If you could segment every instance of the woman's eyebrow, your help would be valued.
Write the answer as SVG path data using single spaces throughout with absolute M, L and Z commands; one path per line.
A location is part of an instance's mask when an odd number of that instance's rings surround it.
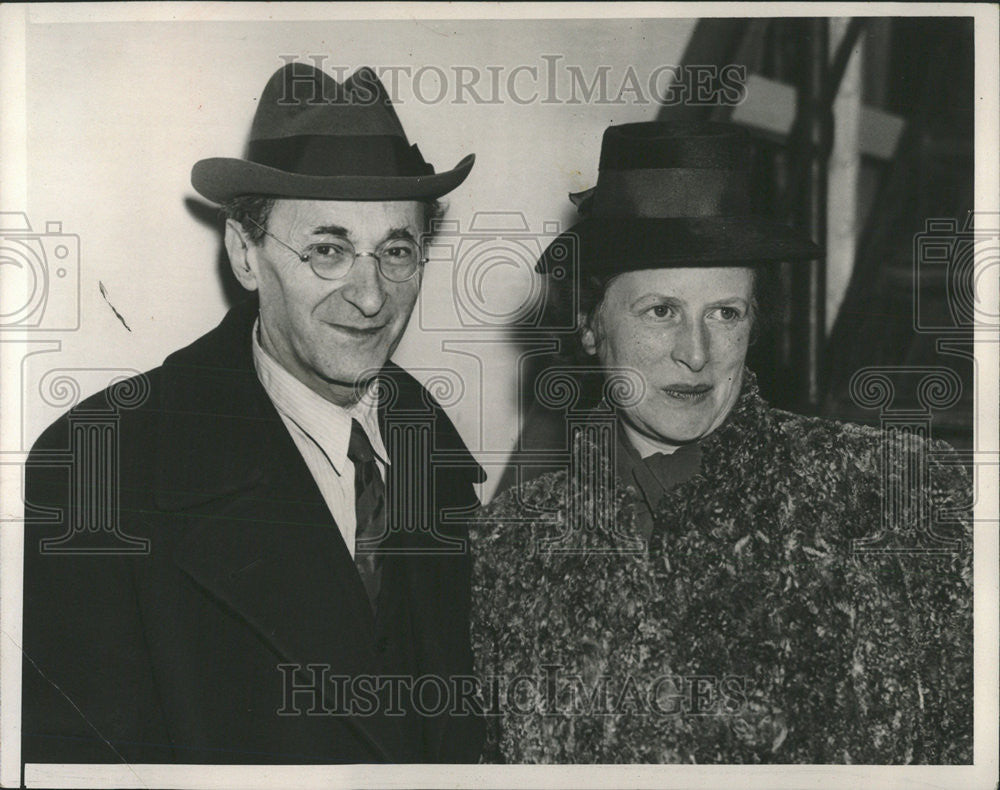
M 636 298 L 631 301 L 630 308 L 642 302 L 651 300 L 660 303 L 665 303 L 674 306 L 681 306 L 685 304 L 684 300 L 674 296 L 670 296 L 657 292 L 647 292 Z
M 710 306 L 723 306 L 737 304 L 747 306 L 748 304 L 747 300 L 741 297 L 736 296 L 732 296 L 716 300 L 710 303 Z

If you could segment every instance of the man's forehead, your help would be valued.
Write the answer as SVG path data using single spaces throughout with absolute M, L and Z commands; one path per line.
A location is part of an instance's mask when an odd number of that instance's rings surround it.
M 354 233 L 409 226 L 419 227 L 424 218 L 425 205 L 417 201 L 349 201 L 277 198 L 272 213 L 272 218 L 277 221 L 300 225 L 313 225 L 317 227 L 338 227 Z

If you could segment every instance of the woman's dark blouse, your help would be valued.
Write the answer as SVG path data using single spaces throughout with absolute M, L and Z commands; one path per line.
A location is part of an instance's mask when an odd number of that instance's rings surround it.
M 723 427 L 701 442 L 700 472 L 669 491 L 659 505 L 648 545 L 635 525 L 636 495 L 626 487 L 602 491 L 570 483 L 568 471 L 552 473 L 499 496 L 483 510 L 474 533 L 473 642 L 488 718 L 487 761 L 538 763 L 969 763 L 972 758 L 972 666 L 971 487 L 968 475 L 947 445 L 770 409 L 760 398 L 753 375 L 748 372 L 740 398 Z M 883 489 L 907 485 L 899 462 L 883 482 L 883 457 L 927 464 L 930 484 L 882 531 Z M 865 552 L 857 541 L 875 538 L 877 544 L 913 551 Z M 549 551 L 546 538 L 569 536 L 568 551 Z M 929 513 L 933 536 L 914 514 Z M 582 456 L 604 452 L 584 442 Z

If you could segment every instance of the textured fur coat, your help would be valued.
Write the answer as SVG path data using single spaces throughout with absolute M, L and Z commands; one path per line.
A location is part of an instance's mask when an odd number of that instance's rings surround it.
M 552 473 L 498 496 L 483 512 L 474 533 L 473 643 L 488 721 L 486 761 L 538 763 L 969 763 L 972 758 L 972 598 L 969 476 L 947 445 L 770 409 L 761 399 L 751 373 L 725 425 L 703 441 L 700 473 L 670 491 L 659 506 L 648 545 L 634 527 L 635 492 L 617 485 L 603 492 L 568 471 Z M 580 465 L 592 479 L 605 451 L 583 439 Z M 914 490 L 906 475 L 925 462 L 930 484 Z M 896 548 L 894 552 L 863 551 L 873 546 Z

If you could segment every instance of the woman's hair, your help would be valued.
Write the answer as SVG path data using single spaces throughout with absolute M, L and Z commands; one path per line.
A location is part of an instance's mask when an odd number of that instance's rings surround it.
M 563 362 L 576 365 L 592 366 L 597 363 L 594 356 L 587 353 L 582 344 L 581 334 L 588 326 L 592 326 L 609 284 L 617 275 L 581 276 L 578 283 L 571 278 L 557 279 L 546 275 L 545 327 L 576 327 L 573 333 L 560 333 L 561 350 L 558 355 Z M 761 333 L 778 315 L 778 301 L 781 290 L 779 264 L 757 264 L 749 266 L 753 275 L 752 296 L 750 310 L 751 327 L 750 344 L 754 343 Z
M 277 198 L 271 195 L 248 194 L 235 197 L 222 204 L 221 209 L 225 218 L 237 221 L 250 241 L 257 245 L 263 237 L 267 220 Z M 424 231 L 432 233 L 435 229 L 433 222 L 444 214 L 445 206 L 440 200 L 423 200 L 426 207 L 424 226 Z

